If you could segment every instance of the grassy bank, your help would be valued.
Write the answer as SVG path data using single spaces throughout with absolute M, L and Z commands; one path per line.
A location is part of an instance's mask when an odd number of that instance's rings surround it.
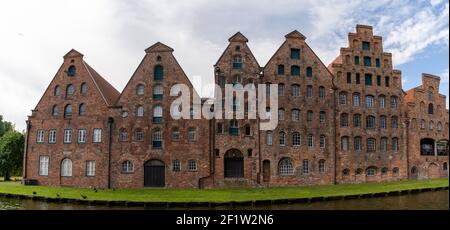
M 323 197 L 345 195 L 353 195 L 382 192 L 387 192 L 412 189 L 419 189 L 441 187 L 450 185 L 446 177 L 445 179 L 438 179 L 418 181 L 408 181 L 380 183 L 342 185 L 307 186 L 299 187 L 283 187 L 261 188 L 238 188 L 216 189 L 201 190 L 195 189 L 166 189 L 162 188 L 130 189 L 115 189 L 117 190 L 98 189 L 97 192 L 93 189 L 71 188 L 48 187 L 40 186 L 24 186 L 17 182 L 0 182 L 0 193 L 31 195 L 50 197 L 70 198 L 92 200 L 123 201 L 142 201 L 169 202 L 212 202 L 241 201 L 264 200 L 286 199 L 293 198 L 302 198 Z

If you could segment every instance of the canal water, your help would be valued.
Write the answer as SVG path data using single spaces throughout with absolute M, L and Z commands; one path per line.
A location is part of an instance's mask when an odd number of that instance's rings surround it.
M 270 209 L 275 210 L 449 210 L 449 190 L 441 190 L 443 191 L 426 192 L 408 195 L 387 197 L 349 200 L 326 201 L 320 202 L 314 202 L 306 204 L 297 204 L 250 207 L 245 206 L 241 207 L 234 207 L 235 210 L 241 210 L 262 209 L 266 210 Z M 24 200 L 5 198 L 0 198 L 0 210 L 99 210 L 112 209 L 119 210 L 125 209 L 131 210 L 160 209 L 162 208 L 140 207 L 135 207 L 131 208 L 123 207 L 91 206 L 72 204 L 49 203 L 40 201 Z M 215 210 L 221 210 L 230 209 L 229 207 L 216 207 Z M 188 208 L 191 209 L 206 209 L 204 208 Z M 176 208 L 169 208 L 172 209 L 178 209 Z M 177 208 L 180 209 L 186 209 L 184 208 Z

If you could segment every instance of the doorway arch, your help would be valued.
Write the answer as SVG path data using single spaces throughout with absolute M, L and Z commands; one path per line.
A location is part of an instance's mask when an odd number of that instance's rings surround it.
M 159 160 L 148 160 L 144 165 L 144 186 L 147 187 L 165 187 L 165 163 Z
M 225 153 L 224 160 L 224 177 L 227 178 L 240 178 L 244 177 L 244 159 L 243 155 L 239 150 L 235 149 L 230 149 Z

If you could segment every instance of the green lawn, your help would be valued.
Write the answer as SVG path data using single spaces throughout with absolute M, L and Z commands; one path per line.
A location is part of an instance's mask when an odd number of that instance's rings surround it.
M 377 183 L 346 185 L 333 185 L 292 187 L 252 188 L 238 188 L 216 189 L 198 190 L 200 189 L 167 189 L 161 188 L 135 189 L 99 190 L 96 192 L 92 189 L 51 187 L 39 186 L 24 186 L 17 182 L 0 182 L 0 193 L 32 195 L 35 191 L 37 196 L 56 197 L 58 193 L 61 198 L 73 198 L 82 199 L 81 196 L 87 196 L 87 200 L 144 201 L 167 202 L 177 202 L 194 201 L 198 202 L 213 201 L 219 202 L 236 201 L 269 200 L 295 198 L 307 198 L 325 196 L 350 195 L 396 191 L 409 189 L 443 187 L 449 184 L 448 178 L 440 179 L 414 181 L 407 181 L 383 183 Z

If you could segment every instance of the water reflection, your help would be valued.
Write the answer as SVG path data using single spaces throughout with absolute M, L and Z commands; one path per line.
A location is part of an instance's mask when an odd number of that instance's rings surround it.
M 320 202 L 315 202 L 307 204 L 299 204 L 281 205 L 250 207 L 236 207 L 232 209 L 255 209 L 290 210 L 382 210 L 386 209 L 393 210 L 449 210 L 449 193 L 448 189 L 443 191 L 427 192 L 403 196 L 350 200 L 344 200 Z M 72 204 L 49 203 L 40 201 L 22 200 L 4 198 L 0 198 L 0 210 L 98 210 L 113 209 L 117 210 L 122 209 L 133 209 L 137 210 L 152 209 L 156 209 L 149 207 L 135 207 L 131 208 L 123 207 L 91 206 Z M 223 210 L 230 209 L 229 207 L 216 207 L 215 210 Z M 204 208 L 196 208 L 199 209 L 206 209 Z M 184 208 L 177 208 L 180 209 L 186 209 Z

